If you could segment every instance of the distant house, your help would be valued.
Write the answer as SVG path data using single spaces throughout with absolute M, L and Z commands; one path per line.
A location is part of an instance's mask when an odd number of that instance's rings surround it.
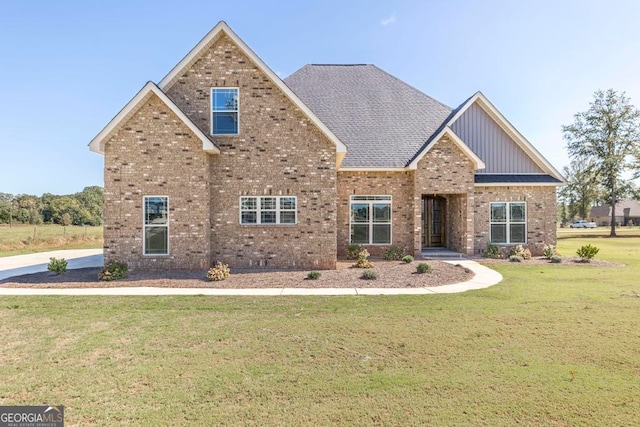
M 131 268 L 152 269 L 204 268 L 219 260 L 237 268 L 333 268 L 350 244 L 360 244 L 376 256 L 395 245 L 416 256 L 429 247 L 444 247 L 469 255 L 481 253 L 491 243 L 505 246 L 523 244 L 536 253 L 556 241 L 556 188 L 565 182 L 562 176 L 480 91 L 452 109 L 372 64 L 306 65 L 283 81 L 223 22 L 218 23 L 158 84 L 149 81 L 89 144 L 91 150 L 105 156 L 104 258 L 127 261 Z
M 626 225 L 631 221 L 636 225 L 640 224 L 640 201 L 632 200 L 624 200 L 616 203 L 616 213 L 615 220 L 617 224 Z M 590 213 L 590 219 L 601 226 L 606 226 L 611 224 L 611 205 L 603 205 L 601 206 L 596 206 L 591 208 Z

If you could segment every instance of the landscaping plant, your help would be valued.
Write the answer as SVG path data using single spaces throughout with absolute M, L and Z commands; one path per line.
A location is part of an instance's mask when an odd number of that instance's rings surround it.
M 589 244 L 580 247 L 576 252 L 577 254 L 580 258 L 581 262 L 590 262 L 590 260 L 594 258 L 597 253 L 599 252 L 599 248 L 596 247 Z
M 378 274 L 376 271 L 368 269 L 369 270 L 365 270 L 362 275 L 361 278 L 365 280 L 375 280 L 378 278 Z
M 523 261 L 523 257 L 516 255 L 510 255 L 508 259 L 509 259 L 510 262 L 521 262 Z
M 227 279 L 230 275 L 230 271 L 229 266 L 218 261 L 215 266 L 209 269 L 207 273 L 207 281 L 222 281 Z
M 390 248 L 386 250 L 383 256 L 384 260 L 401 260 L 405 253 L 405 249 L 401 247 L 395 246 L 391 246 Z
M 356 265 L 355 263 L 352 267 L 359 268 L 363 268 L 367 269 L 372 268 L 375 266 L 367 259 L 370 255 L 368 251 L 365 249 L 363 249 L 358 253 Z
M 510 252 L 510 257 L 512 256 L 516 256 L 522 258 L 522 260 L 526 260 L 531 259 L 531 253 L 529 249 L 525 248 L 521 245 L 516 245 L 518 246 L 513 247 Z
M 320 278 L 321 274 L 319 271 L 310 271 L 307 275 L 307 279 L 312 280 L 316 280 Z
M 483 255 L 487 258 L 498 259 L 502 259 L 503 257 L 503 253 L 501 249 L 498 245 L 493 244 L 489 243 L 491 244 L 488 244 L 486 249 Z
M 557 255 L 557 251 L 556 246 L 552 245 L 545 245 L 543 249 L 543 255 L 546 259 L 550 259 L 554 256 Z
M 346 252 L 347 259 L 354 260 L 358 259 L 358 255 L 362 250 L 362 249 L 361 245 L 357 244 L 351 244 L 347 246 L 347 254 Z
M 432 271 L 432 267 L 426 263 L 421 262 L 421 263 L 418 264 L 416 268 L 417 273 L 420 274 L 428 273 Z
M 410 263 L 414 261 L 414 257 L 410 255 L 407 255 L 403 257 L 402 260 L 404 263 Z
M 67 267 L 68 263 L 67 262 L 64 258 L 58 259 L 54 258 L 56 257 L 51 257 L 49 263 L 47 267 L 48 270 L 53 272 L 57 275 L 63 274 L 67 271 Z
M 108 281 L 119 280 L 127 277 L 128 269 L 128 265 L 126 262 L 122 262 L 114 260 L 109 260 L 105 265 L 100 271 L 98 275 L 98 280 Z

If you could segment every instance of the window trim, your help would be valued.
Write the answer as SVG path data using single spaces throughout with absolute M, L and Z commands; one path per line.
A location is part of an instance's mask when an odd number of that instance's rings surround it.
M 211 87 L 210 94 L 210 135 L 219 137 L 222 136 L 235 136 L 240 135 L 240 87 Z M 213 115 L 217 112 L 235 112 L 237 119 L 237 133 L 226 133 L 220 134 L 214 133 L 214 124 Z M 231 89 L 236 90 L 238 99 L 237 100 L 236 110 L 214 110 L 214 90 L 229 90 Z
M 142 250 L 143 256 L 148 257 L 164 257 L 170 255 L 170 233 L 169 204 L 169 195 L 144 195 L 142 198 L 142 229 L 143 233 L 142 240 Z M 166 198 L 167 214 L 167 223 L 162 225 L 158 225 L 146 224 L 146 198 Z M 146 252 L 146 229 L 149 227 L 165 227 L 167 230 L 167 249 L 166 253 L 159 254 L 157 253 L 150 253 L 152 254 Z
M 288 195 L 284 196 L 254 196 L 248 195 L 246 196 L 240 196 L 238 209 L 239 215 L 239 224 L 242 226 L 294 226 L 298 225 L 298 205 L 297 196 Z M 265 211 L 276 212 L 276 223 L 261 223 L 261 214 L 262 210 L 261 205 L 261 199 L 271 199 L 276 198 L 276 209 L 265 209 Z M 244 223 L 242 220 L 242 212 L 253 212 L 256 212 L 256 223 Z M 294 209 L 282 209 L 280 203 L 280 199 L 286 199 L 290 198 L 294 199 L 295 207 Z M 281 212 L 294 212 L 294 223 L 281 223 Z M 243 199 L 249 199 L 252 198 L 256 199 L 256 209 L 242 209 L 242 203 Z
M 374 220 L 373 214 L 371 214 L 368 222 L 369 228 L 369 243 L 356 243 L 363 246 L 387 246 L 393 244 L 393 199 L 392 195 L 350 195 L 349 202 L 349 244 L 354 244 L 352 241 L 352 224 L 366 224 L 364 223 L 352 223 L 352 203 L 362 204 L 364 203 L 369 204 L 370 213 L 373 212 L 373 204 L 380 204 L 384 203 L 389 205 L 389 222 L 375 223 Z M 383 225 L 389 225 L 389 243 L 373 243 L 373 228 L 374 224 Z
M 526 245 L 528 241 L 528 216 L 527 201 L 515 201 L 509 202 L 503 201 L 489 202 L 489 243 L 497 245 L 515 245 L 519 244 Z M 505 222 L 494 222 L 492 218 L 491 212 L 493 204 L 506 204 L 506 217 Z M 513 224 L 524 224 L 524 242 L 511 242 L 511 235 L 510 226 Z M 492 224 L 504 224 L 506 228 L 505 232 L 506 242 L 493 242 Z M 524 205 L 524 221 L 511 222 L 511 204 L 520 204 Z

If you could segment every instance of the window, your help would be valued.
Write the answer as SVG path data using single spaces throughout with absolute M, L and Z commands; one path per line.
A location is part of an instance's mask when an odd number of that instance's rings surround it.
M 143 201 L 144 205 L 143 209 L 144 225 L 144 255 L 168 255 L 168 238 L 169 234 L 168 225 L 168 197 L 164 196 L 146 196 Z
M 503 202 L 499 203 L 491 203 L 490 207 L 491 211 L 490 228 L 492 243 L 521 244 L 526 243 L 526 204 L 523 202 Z
M 240 197 L 240 222 L 242 225 L 267 224 L 297 224 L 296 197 L 288 196 L 286 197 Z
M 391 196 L 351 196 L 350 201 L 350 244 L 391 244 Z
M 212 114 L 211 119 L 211 135 L 236 135 L 240 132 L 238 131 L 239 97 L 239 88 L 212 88 L 211 91 Z

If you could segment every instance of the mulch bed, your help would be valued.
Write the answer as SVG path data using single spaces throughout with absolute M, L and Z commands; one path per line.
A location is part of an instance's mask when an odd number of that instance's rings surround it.
M 471 279 L 474 275 L 471 271 L 459 265 L 453 265 L 438 261 L 415 261 L 408 264 L 398 261 L 373 260 L 375 270 L 378 274 L 378 280 L 366 280 L 359 278 L 365 269 L 351 268 L 353 261 L 338 261 L 336 270 L 321 270 L 321 277 L 317 280 L 306 280 L 308 271 L 275 270 L 231 270 L 231 277 L 224 281 L 210 282 L 205 279 L 206 270 L 143 271 L 130 272 L 126 279 L 110 282 L 104 282 L 97 279 L 99 268 L 88 268 L 69 270 L 64 274 L 57 276 L 50 272 L 44 272 L 9 278 L 0 281 L 1 287 L 74 288 L 137 287 L 211 288 L 222 288 L 227 289 L 244 288 L 405 288 L 431 287 L 463 282 Z M 432 267 L 432 272 L 423 274 L 416 274 L 416 267 L 419 262 L 425 262 Z

